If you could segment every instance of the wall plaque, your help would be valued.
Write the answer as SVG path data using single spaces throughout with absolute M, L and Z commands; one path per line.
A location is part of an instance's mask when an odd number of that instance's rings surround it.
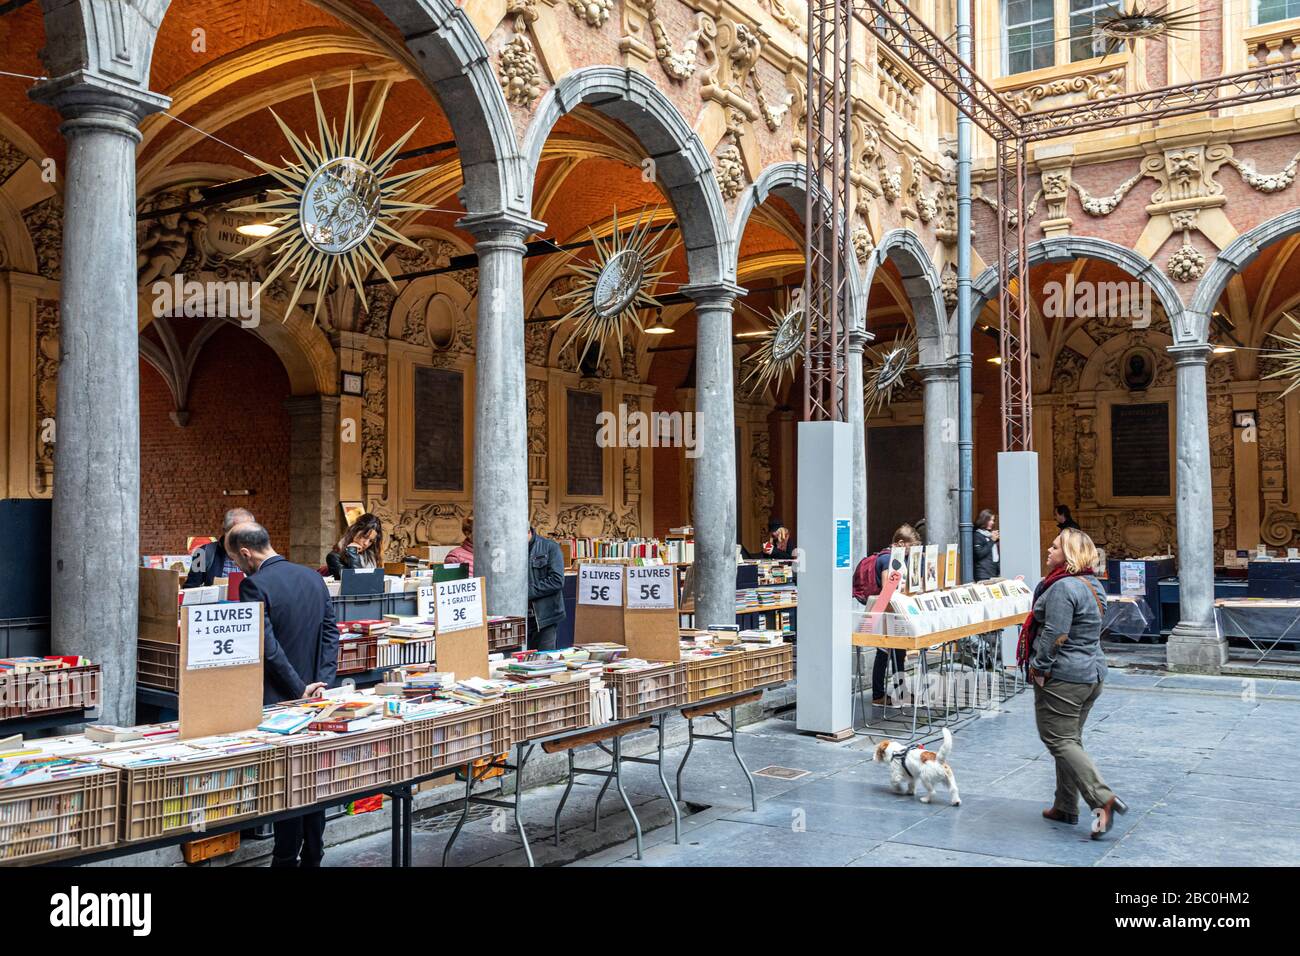
M 460 371 L 418 366 L 414 370 L 413 420 L 414 424 L 414 488 L 423 491 L 464 491 L 464 378 Z
M 1167 497 L 1171 494 L 1168 402 L 1134 404 L 1116 404 L 1111 406 L 1111 464 L 1113 497 Z

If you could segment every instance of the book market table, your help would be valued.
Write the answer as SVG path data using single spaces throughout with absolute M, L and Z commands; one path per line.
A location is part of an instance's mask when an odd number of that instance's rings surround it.
M 593 829 L 598 830 L 600 804 L 611 782 L 616 784 L 634 825 L 638 860 L 642 854 L 642 835 L 639 821 L 622 786 L 621 763 L 635 763 L 655 766 L 673 813 L 675 843 L 680 843 L 680 809 L 682 772 L 696 740 L 727 740 L 750 786 L 755 808 L 756 800 L 753 781 L 735 743 L 735 707 L 758 700 L 764 691 L 784 686 L 787 682 L 782 681 L 683 705 L 679 703 L 601 724 L 515 742 L 516 761 L 494 760 L 479 768 L 469 767 L 461 816 L 443 850 L 443 866 L 447 865 L 453 847 L 474 804 L 512 810 L 528 864 L 531 868 L 535 863 L 521 816 L 523 770 L 535 747 L 541 745 L 545 753 L 567 751 L 569 764 L 568 784 L 556 810 L 555 837 L 558 846 L 560 815 L 577 775 L 604 776 L 605 781 L 595 802 Z M 664 773 L 666 720 L 675 711 L 688 720 L 688 748 L 677 771 L 677 793 L 674 797 Z M 472 787 L 492 769 L 515 773 L 514 799 L 475 795 Z M 657 732 L 655 757 L 630 756 L 622 753 L 621 739 L 625 734 L 652 728 Z M 582 768 L 574 765 L 574 749 L 591 743 L 612 758 L 611 768 L 607 771 Z M 693 721 L 703 716 L 712 716 L 726 727 L 727 735 L 696 734 Z M 724 710 L 730 711 L 731 722 L 722 721 L 718 715 Z
M 937 669 L 941 679 L 954 670 L 957 662 L 956 650 L 959 642 L 963 639 L 1020 625 L 1024 619 L 1024 614 L 1015 614 L 919 635 L 889 635 L 854 631 L 850 640 L 854 647 L 909 651 L 918 653 L 918 667 L 914 686 L 919 692 L 912 693 L 910 740 L 916 739 L 918 713 L 923 705 L 927 714 L 927 725 L 933 722 L 929 683 L 929 651 L 939 648 L 940 658 Z M 949 695 L 945 686 L 943 697 L 943 723 L 952 719 L 952 712 L 949 707 Z M 961 717 L 961 702 L 958 694 L 955 701 L 957 717 Z M 870 727 L 863 707 L 864 725 Z

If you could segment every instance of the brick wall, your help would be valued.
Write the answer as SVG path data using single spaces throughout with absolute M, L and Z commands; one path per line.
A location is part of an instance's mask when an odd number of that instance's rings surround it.
M 225 510 L 237 506 L 247 506 L 269 530 L 274 548 L 289 554 L 289 416 L 283 404 L 289 395 L 288 377 L 273 351 L 250 333 L 233 326 L 219 330 L 201 351 L 191 383 L 189 426 L 182 428 L 171 422 L 172 398 L 166 383 L 153 367 L 141 361 L 141 553 L 182 553 L 189 535 L 216 533 Z M 223 497 L 223 490 L 251 489 L 255 494 L 247 498 Z

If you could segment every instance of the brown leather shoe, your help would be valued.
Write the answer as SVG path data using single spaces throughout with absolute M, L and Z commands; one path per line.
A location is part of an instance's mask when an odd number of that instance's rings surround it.
M 1076 825 L 1078 822 L 1078 815 L 1066 813 L 1052 807 L 1042 810 L 1042 817 L 1053 822 L 1066 823 L 1070 825 Z
M 1102 806 L 1093 809 L 1093 817 L 1091 839 L 1098 840 L 1112 828 L 1115 815 L 1126 813 L 1128 808 L 1118 797 L 1114 796 Z

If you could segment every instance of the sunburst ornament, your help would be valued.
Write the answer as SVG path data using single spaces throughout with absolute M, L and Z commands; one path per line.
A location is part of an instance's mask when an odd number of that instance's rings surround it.
M 1261 354 L 1279 360 L 1279 367 L 1265 374 L 1262 378 L 1288 378 L 1292 380 L 1278 398 L 1283 398 L 1300 387 L 1300 322 L 1291 312 L 1285 312 L 1284 316 L 1290 323 L 1292 335 L 1276 331 L 1269 332 L 1269 336 L 1281 344 L 1282 348 L 1261 350 Z
M 865 415 L 869 417 L 890 404 L 910 367 L 914 366 L 918 348 L 918 342 L 915 328 L 909 325 L 901 332 L 887 348 L 867 350 L 875 362 L 865 376 L 864 390 Z
M 368 308 L 361 276 L 372 267 L 396 289 L 396 284 L 382 261 L 384 249 L 391 241 L 419 248 L 389 225 L 403 213 L 432 209 L 428 205 L 398 201 L 403 186 L 426 172 L 423 168 L 404 173 L 391 173 L 401 148 L 418 127 L 419 122 L 380 153 L 376 138 L 383 107 L 383 93 L 364 129 L 355 113 L 352 85 L 349 80 L 346 113 L 340 129 L 328 122 L 313 81 L 312 88 L 317 124 L 318 143 L 296 136 L 274 110 L 270 110 L 297 159 L 277 168 L 250 156 L 250 160 L 280 183 L 268 201 L 236 208 L 232 212 L 273 214 L 274 231 L 237 254 L 244 257 L 268 246 L 277 262 L 261 284 L 264 289 L 285 271 L 297 280 L 285 312 L 293 308 L 305 288 L 317 288 L 313 321 L 334 279 L 353 285 L 363 306 Z
M 605 241 L 589 229 L 595 256 L 593 262 L 571 261 L 570 268 L 577 278 L 570 290 L 556 298 L 557 302 L 574 302 L 567 313 L 554 322 L 554 329 L 572 321 L 573 327 L 562 348 L 566 348 L 576 340 L 583 345 L 577 362 L 582 362 L 593 345 L 598 347 L 597 363 L 602 362 L 606 341 L 622 342 L 625 321 L 630 321 L 641 331 L 640 309 L 661 308 L 661 303 L 647 291 L 672 271 L 662 269 L 663 263 L 679 244 L 679 240 L 664 242 L 665 229 L 654 230 L 653 224 L 658 212 L 656 208 L 640 212 L 625 236 L 620 228 L 618 213 L 614 212 L 611 235 Z
M 1117 46 L 1127 44 L 1132 51 L 1137 40 L 1162 36 L 1184 37 L 1188 34 L 1199 30 L 1200 13 L 1193 5 L 1179 10 L 1170 10 L 1168 4 L 1145 0 L 1128 0 L 1127 8 L 1122 2 L 1113 5 L 1098 15 L 1094 23 L 1094 34 Z
M 783 312 L 774 309 L 770 310 L 772 324 L 758 339 L 759 345 L 744 358 L 743 362 L 750 367 L 740 387 L 750 394 L 761 394 L 772 386 L 779 386 L 787 374 L 793 377 L 797 361 L 804 355 L 806 314 L 802 307 L 794 307 Z

